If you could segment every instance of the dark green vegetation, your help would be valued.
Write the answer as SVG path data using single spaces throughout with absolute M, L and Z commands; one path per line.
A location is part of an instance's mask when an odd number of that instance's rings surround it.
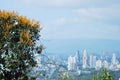
M 111 75 L 109 71 L 106 70 L 108 69 L 103 69 L 103 70 L 96 73 L 94 73 L 93 78 L 92 80 L 114 80 L 112 75 Z
M 31 71 L 32 68 L 36 65 L 36 61 L 34 59 L 34 54 L 37 53 L 41 53 L 42 49 L 42 46 L 38 47 L 36 45 L 36 40 L 39 40 L 40 35 L 39 34 L 40 30 L 40 26 L 39 22 L 33 21 L 35 20 L 30 20 L 23 16 L 19 16 L 18 14 L 14 12 L 0 11 L 0 80 L 29 80 L 34 79 L 26 74 Z

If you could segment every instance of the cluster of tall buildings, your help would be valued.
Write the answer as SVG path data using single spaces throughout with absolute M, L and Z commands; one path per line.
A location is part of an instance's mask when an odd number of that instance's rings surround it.
M 80 69 L 80 60 L 79 51 L 77 51 L 75 56 L 71 57 L 73 56 L 69 56 L 68 61 L 68 70 L 73 70 Z
M 86 50 L 84 50 L 82 55 L 80 58 L 80 54 L 78 50 L 75 55 L 76 56 L 69 56 L 68 59 L 68 70 L 76 70 L 80 69 L 78 70 L 83 69 L 90 68 L 97 69 L 97 70 L 102 68 L 106 68 L 111 70 L 115 70 L 120 69 L 120 66 L 119 61 L 118 61 L 115 53 L 113 53 L 110 61 L 109 61 L 106 59 L 101 59 L 100 57 L 90 54 L 89 56 Z

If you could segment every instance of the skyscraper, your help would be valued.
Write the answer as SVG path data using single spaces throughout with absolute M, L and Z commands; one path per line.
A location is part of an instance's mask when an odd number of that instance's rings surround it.
M 77 65 L 77 69 L 80 69 L 80 55 L 78 50 L 75 55 L 76 63 Z
M 102 61 L 101 60 L 97 60 L 96 63 L 96 69 L 101 69 L 102 67 Z
M 83 68 L 87 68 L 87 52 L 88 51 L 84 50 L 83 55 Z
M 93 68 L 93 55 L 90 55 L 90 68 Z
M 95 68 L 96 64 L 96 56 L 90 55 L 90 68 Z
M 119 62 L 118 61 L 116 57 L 116 55 L 117 54 L 113 53 L 111 61 L 110 69 L 113 70 L 115 70 L 116 69 Z
M 78 64 L 80 61 L 80 56 L 79 51 L 77 51 L 75 56 L 77 60 Z
M 72 65 L 73 61 L 72 60 L 72 56 L 69 56 L 68 59 L 68 70 L 72 70 Z
M 116 65 L 116 57 L 115 53 L 113 53 L 111 63 L 113 64 L 111 65 Z
M 103 66 L 103 68 L 107 68 L 108 70 L 109 65 L 108 61 L 104 60 L 102 64 Z
M 96 64 L 96 56 L 93 56 L 93 68 L 95 68 Z
M 79 51 L 77 51 L 75 55 L 76 56 L 71 57 L 73 56 L 69 56 L 68 59 L 68 70 L 76 70 L 80 69 L 80 58 Z

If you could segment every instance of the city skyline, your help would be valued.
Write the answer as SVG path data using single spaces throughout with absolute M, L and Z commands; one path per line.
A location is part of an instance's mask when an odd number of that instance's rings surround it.
M 94 69 L 99 70 L 103 68 L 107 68 L 109 70 L 119 70 L 120 68 L 120 64 L 119 59 L 120 57 L 117 57 L 115 53 L 112 53 L 112 56 L 107 57 L 109 56 L 107 55 L 103 55 L 105 56 L 101 55 L 89 54 L 89 56 L 87 50 L 83 50 L 83 53 L 80 55 L 78 50 L 77 53 L 72 56 L 70 55 L 68 58 L 67 64 L 68 70 L 80 70 L 84 69 L 82 70 L 87 69 Z M 80 58 L 78 61 L 78 56 Z

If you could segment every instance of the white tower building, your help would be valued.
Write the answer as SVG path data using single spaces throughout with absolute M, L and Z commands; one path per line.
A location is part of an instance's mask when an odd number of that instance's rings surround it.
M 93 68 L 93 55 L 90 55 L 90 68 Z
M 71 57 L 73 56 L 69 56 L 68 59 L 68 70 L 79 70 L 80 68 L 80 58 L 79 51 L 77 51 L 75 55 L 76 56 Z
M 105 59 L 103 62 L 103 67 L 108 69 L 109 65 L 109 64 Z
M 84 50 L 83 55 L 83 68 L 87 68 L 87 52 L 88 51 Z
M 75 55 L 76 65 L 77 63 L 77 69 L 80 69 L 80 55 L 78 50 Z
M 77 63 L 76 65 L 77 61 L 76 58 L 71 56 L 69 57 L 68 58 L 68 70 L 76 70 L 77 68 Z
M 72 68 L 72 56 L 69 56 L 68 59 L 68 70 L 71 70 Z
M 117 66 L 119 63 L 116 57 L 116 55 L 117 54 L 113 53 L 111 61 L 110 69 L 113 70 L 117 69 Z
M 96 64 L 96 56 L 90 55 L 90 68 L 95 68 Z
M 116 65 L 116 60 L 117 62 L 116 57 L 115 52 L 114 54 L 113 52 L 111 63 L 113 64 L 111 65 Z
M 95 68 L 96 64 L 96 56 L 93 56 L 93 68 Z
M 77 51 L 75 56 L 77 60 L 78 64 L 80 61 L 80 56 L 79 51 Z
M 101 60 L 97 60 L 96 63 L 96 69 L 98 69 L 102 68 L 102 61 Z
M 95 68 L 96 64 L 96 56 L 90 55 L 90 68 Z

